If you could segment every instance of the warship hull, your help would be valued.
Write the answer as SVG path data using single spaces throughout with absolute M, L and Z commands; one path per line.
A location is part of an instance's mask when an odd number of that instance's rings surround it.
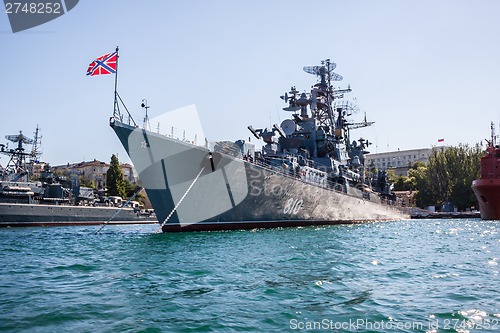
M 285 227 L 372 222 L 405 219 L 408 215 L 395 207 L 384 203 L 376 193 L 357 192 L 347 193 L 329 188 L 319 179 L 309 178 L 307 182 L 296 175 L 291 175 L 289 170 L 272 168 L 258 161 L 250 161 L 221 152 L 212 152 L 206 147 L 201 147 L 176 139 L 123 123 L 111 117 L 110 123 L 134 164 L 164 232 L 222 230 Z
M 92 225 L 99 225 L 104 223 L 115 224 L 123 224 L 156 223 L 156 218 L 141 215 L 129 208 L 123 209 L 119 211 L 119 208 L 109 207 L 94 207 L 80 206 L 58 205 L 32 204 L 11 203 L 0 203 L 0 227 L 46 226 Z

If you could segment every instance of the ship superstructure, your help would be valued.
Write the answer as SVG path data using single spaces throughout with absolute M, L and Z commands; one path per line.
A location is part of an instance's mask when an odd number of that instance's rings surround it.
M 318 76 L 318 81 L 308 93 L 304 92 L 300 93 L 293 87 L 281 97 L 289 105 L 282 110 L 293 113 L 291 119 L 284 120 L 279 127 L 276 123 L 271 130 L 248 127 L 255 137 L 263 140 L 266 144 L 262 152 L 262 157 L 266 163 L 278 167 L 284 162 L 291 169 L 291 174 L 305 181 L 314 181 L 318 174 L 321 182 L 329 187 L 357 196 L 369 196 L 371 185 L 371 175 L 367 174 L 364 167 L 365 155 L 369 153 L 366 149 L 370 143 L 362 138 L 351 142 L 351 130 L 372 125 L 375 122 L 368 122 L 365 117 L 363 122 L 355 123 L 348 121 L 348 117 L 358 110 L 356 105 L 343 97 L 352 91 L 350 87 L 346 89 L 335 89 L 332 85 L 332 81 L 340 81 L 343 77 L 333 71 L 337 66 L 327 58 L 320 66 L 312 66 L 304 67 L 304 72 Z M 384 197 L 390 194 L 382 183 Z M 378 177 L 374 183 L 378 184 Z M 381 176 L 381 181 L 386 178 Z

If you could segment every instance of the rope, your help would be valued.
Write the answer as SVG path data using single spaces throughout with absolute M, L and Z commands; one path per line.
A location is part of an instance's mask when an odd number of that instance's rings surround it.
M 204 170 L 205 166 L 203 166 L 191 184 L 183 195 L 179 201 L 168 215 L 160 226 L 156 231 L 156 233 L 159 233 L 162 229 L 163 227 L 168 221 L 180 205 L 187 195 L 194 185 L 196 181 L 197 181 L 201 174 Z
M 99 233 L 104 227 L 106 225 L 115 217 L 120 213 L 120 211 L 130 203 L 142 189 L 142 187 L 141 186 L 135 194 L 124 204 L 122 206 L 118 211 L 114 213 L 112 217 L 102 224 L 100 228 L 97 230 L 95 234 Z

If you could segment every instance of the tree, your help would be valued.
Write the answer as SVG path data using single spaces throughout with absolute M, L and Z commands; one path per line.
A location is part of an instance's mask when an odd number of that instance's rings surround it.
M 391 180 L 394 186 L 394 191 L 411 191 L 416 190 L 416 186 L 415 179 L 414 177 L 404 176 L 397 176 L 399 177 L 395 177 L 395 179 Z
M 148 200 L 146 196 L 141 193 L 136 194 L 142 187 L 136 184 L 131 183 L 130 180 L 129 180 L 125 178 L 125 189 L 126 195 L 129 199 L 130 198 L 136 193 L 135 200 L 145 205 Z
M 119 162 L 118 158 L 113 154 L 111 160 L 110 166 L 106 174 L 106 182 L 108 190 L 108 195 L 113 196 L 119 196 L 123 198 L 126 196 L 125 189 L 125 184 L 124 175 Z
M 480 177 L 480 160 L 483 154 L 483 149 L 478 143 L 474 147 L 470 147 L 467 145 L 460 145 L 449 151 L 450 155 L 449 160 L 453 160 L 454 169 L 451 170 L 453 182 L 451 190 L 450 201 L 454 203 L 459 210 L 463 210 L 477 204 L 477 201 L 471 187 L 472 182 Z
M 86 178 L 83 176 L 81 176 L 79 177 L 80 185 L 85 187 L 89 187 L 93 189 L 95 189 L 95 183 L 93 179 Z
M 428 170 L 427 165 L 423 162 L 416 162 L 413 166 L 408 172 L 409 177 L 414 179 L 415 187 L 418 192 L 415 196 L 416 205 L 423 208 L 433 204 L 436 202 L 435 195 L 431 189 L 430 182 L 428 176 Z
M 418 192 L 416 200 L 419 207 L 424 207 L 446 201 L 451 201 L 460 211 L 478 204 L 471 188 L 472 180 L 479 178 L 480 170 L 480 159 L 482 156 L 482 147 L 478 143 L 474 147 L 470 147 L 466 144 L 460 144 L 456 147 L 451 146 L 441 150 L 434 149 L 430 155 L 427 166 L 420 166 L 413 168 L 409 171 L 409 177 L 415 177 L 416 185 Z

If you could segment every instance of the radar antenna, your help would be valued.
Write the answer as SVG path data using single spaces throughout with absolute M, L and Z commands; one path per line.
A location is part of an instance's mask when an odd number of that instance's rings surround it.
M 321 80 L 321 84 L 325 84 L 331 81 L 340 81 L 344 78 L 342 76 L 332 71 L 336 68 L 336 64 L 334 62 L 330 62 L 330 59 L 323 60 L 321 66 L 306 66 L 302 69 L 307 73 L 319 76 Z
M 26 164 L 26 157 L 31 156 L 31 152 L 26 154 L 23 144 L 33 145 L 35 141 L 33 139 L 26 137 L 21 131 L 16 135 L 6 135 L 5 138 L 10 141 L 18 144 L 17 148 L 13 149 L 6 149 L 5 145 L 2 145 L 1 153 L 11 157 L 5 169 L 4 174 L 6 177 L 10 174 L 14 174 L 13 181 L 18 181 L 24 178 L 27 182 L 29 179 L 29 170 Z
M 18 145 L 18 149 L 20 149 L 25 150 L 22 147 L 23 144 L 28 144 L 30 145 L 34 143 L 34 140 L 25 136 L 24 133 L 23 135 L 21 130 L 18 135 L 6 135 L 5 138 L 10 141 L 16 143 L 17 141 Z

